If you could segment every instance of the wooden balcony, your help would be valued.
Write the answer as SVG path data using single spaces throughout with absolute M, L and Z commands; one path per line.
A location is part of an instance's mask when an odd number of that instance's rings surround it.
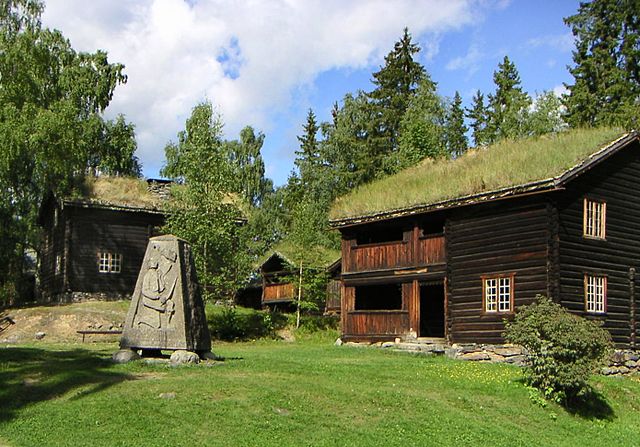
M 264 303 L 275 302 L 292 301 L 295 295 L 294 291 L 294 287 L 292 283 L 284 283 L 282 284 L 264 284 L 263 289 L 262 302 Z
M 441 235 L 434 236 L 427 236 L 418 238 L 416 254 L 416 265 L 427 265 L 431 264 L 444 263 L 446 259 L 445 254 L 445 238 Z
M 343 245 L 343 273 L 351 273 L 412 267 L 418 267 L 445 262 L 445 239 L 443 235 L 420 237 L 413 241 L 388 242 L 377 244 L 358 245 L 352 246 L 348 240 Z
M 344 319 L 343 335 L 350 336 L 356 338 L 360 336 L 373 337 L 402 335 L 408 330 L 409 324 L 409 316 L 408 311 L 402 310 L 386 310 L 384 311 L 349 311 Z

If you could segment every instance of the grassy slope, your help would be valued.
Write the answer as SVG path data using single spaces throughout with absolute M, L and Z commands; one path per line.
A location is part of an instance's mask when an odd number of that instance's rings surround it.
M 106 446 L 129 445 L 161 446 L 224 445 L 245 446 L 332 445 L 490 445 L 501 446 L 556 445 L 579 446 L 635 445 L 640 435 L 640 382 L 636 379 L 596 378 L 596 384 L 610 404 L 614 415 L 601 419 L 575 416 L 554 405 L 542 408 L 533 404 L 515 366 L 466 363 L 439 358 L 425 358 L 370 349 L 332 346 L 327 338 L 296 343 L 270 342 L 217 344 L 215 351 L 228 358 L 222 365 L 172 368 L 164 365 L 129 364 L 112 366 L 107 360 L 115 345 L 94 345 L 87 351 L 62 345 L 57 347 L 20 347 L 0 349 L 0 439 L 13 446 Z M 160 393 L 176 393 L 174 400 L 159 398 Z
M 416 166 L 389 177 L 362 186 L 335 201 L 330 214 L 332 219 L 369 215 L 373 213 L 441 201 L 555 177 L 569 169 L 604 145 L 623 135 L 621 130 L 607 128 L 592 129 L 575 129 L 553 135 L 519 140 L 506 140 L 484 149 L 471 150 L 456 160 L 427 160 Z

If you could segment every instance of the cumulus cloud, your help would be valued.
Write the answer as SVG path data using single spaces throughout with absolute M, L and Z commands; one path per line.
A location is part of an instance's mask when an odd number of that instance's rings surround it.
M 60 29 L 71 41 L 74 47 L 84 51 L 107 50 L 111 61 L 125 63 L 128 82 L 117 89 L 108 114 L 123 113 L 136 124 L 140 156 L 148 175 L 154 175 L 162 164 L 164 144 L 175 137 L 195 104 L 206 98 L 218 106 L 226 124 L 227 135 L 235 136 L 242 126 L 251 124 L 267 133 L 274 124 L 273 117 L 291 105 L 295 92 L 312 87 L 315 78 L 323 72 L 334 69 L 358 69 L 379 65 L 404 26 L 408 27 L 432 57 L 437 52 L 439 34 L 473 23 L 477 10 L 488 7 L 486 0 L 393 0 L 309 0 L 239 1 L 217 0 L 140 0 L 134 1 L 92 0 L 89 8 L 84 0 L 48 0 L 43 20 L 46 26 Z

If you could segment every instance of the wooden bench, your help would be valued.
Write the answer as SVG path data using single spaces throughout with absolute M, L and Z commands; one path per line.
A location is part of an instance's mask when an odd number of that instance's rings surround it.
M 86 335 L 117 335 L 122 334 L 122 330 L 78 330 L 77 333 L 82 335 L 82 341 L 84 344 Z

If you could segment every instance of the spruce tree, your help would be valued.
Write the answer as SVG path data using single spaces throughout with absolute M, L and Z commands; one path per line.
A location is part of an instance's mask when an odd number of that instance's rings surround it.
M 527 93 L 522 90 L 520 76 L 514 63 L 506 55 L 494 73 L 493 77 L 496 88 L 495 94 L 489 94 L 489 108 L 487 130 L 489 142 L 494 142 L 504 138 L 518 138 L 527 134 L 528 110 L 531 100 Z
M 576 39 L 576 48 L 573 53 L 574 66 L 569 69 L 574 78 L 574 83 L 566 86 L 569 92 L 564 101 L 568 114 L 567 118 L 571 126 L 604 124 L 637 127 L 640 117 L 640 4 L 637 0 L 594 0 L 590 2 L 581 2 L 576 14 L 565 19 L 565 23 L 570 27 Z
M 388 154 L 397 150 L 400 127 L 400 123 L 412 97 L 415 96 L 419 83 L 426 73 L 424 67 L 413 58 L 420 50 L 419 46 L 413 42 L 409 30 L 405 28 L 402 38 L 394 44 L 394 48 L 385 58 L 385 64 L 380 70 L 374 73 L 372 82 L 377 87 L 367 95 L 372 108 L 374 117 L 369 135 L 369 143 L 380 155 L 380 162 Z
M 451 155 L 457 157 L 463 154 L 468 148 L 468 139 L 466 135 L 468 128 L 464 122 L 464 110 L 462 106 L 462 99 L 458 91 L 456 91 L 448 112 L 447 117 L 445 132 L 447 143 L 447 149 Z
M 472 131 L 472 137 L 475 146 L 486 146 L 489 142 L 489 138 L 487 134 L 488 112 L 484 102 L 484 95 L 478 90 L 472 99 L 472 104 L 471 108 L 466 109 L 467 116 L 470 120 L 470 124 Z

